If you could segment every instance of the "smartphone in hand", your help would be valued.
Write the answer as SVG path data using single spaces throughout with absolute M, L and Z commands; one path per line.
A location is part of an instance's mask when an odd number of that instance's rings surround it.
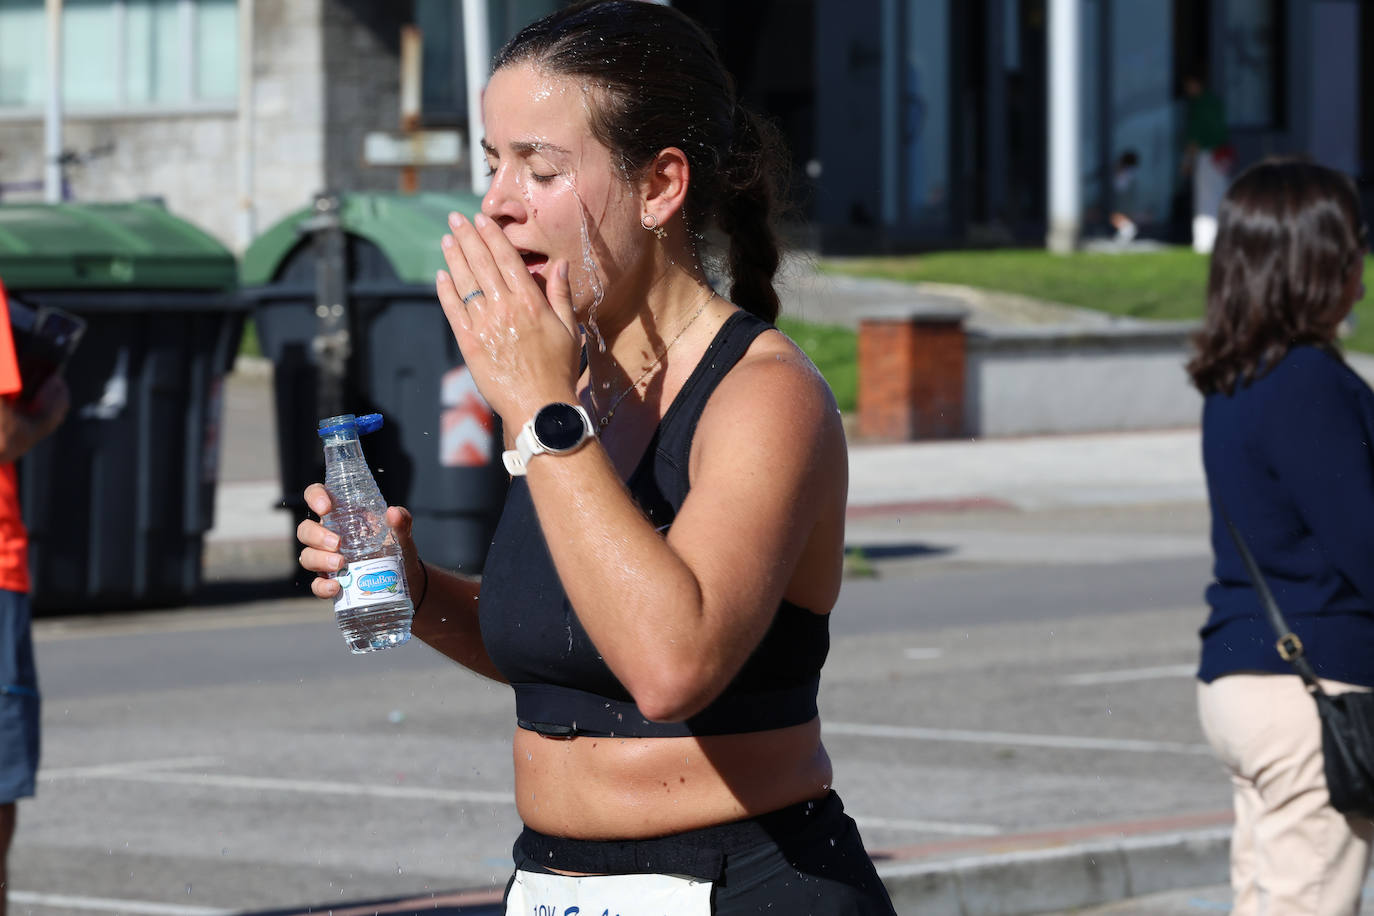
M 65 310 L 46 305 L 35 308 L 10 297 L 9 302 L 10 323 L 22 382 L 21 402 L 30 401 L 50 376 L 62 373 L 72 354 L 79 344 L 86 329 L 86 320 Z

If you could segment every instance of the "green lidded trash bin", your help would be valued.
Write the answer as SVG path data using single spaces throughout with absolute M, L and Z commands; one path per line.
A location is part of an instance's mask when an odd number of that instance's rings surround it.
M 416 545 L 425 560 L 470 574 L 480 573 L 509 482 L 501 460 L 502 435 L 499 421 L 480 396 L 463 362 L 434 290 L 435 272 L 445 266 L 439 246 L 451 211 L 475 215 L 481 200 L 469 194 L 422 194 L 360 193 L 320 194 L 313 205 L 289 215 L 258 238 L 244 254 L 240 277 L 242 295 L 252 303 L 256 330 L 264 354 L 273 364 L 282 501 L 298 520 L 306 516 L 303 488 L 323 479 L 323 458 L 315 431 L 318 419 L 345 413 L 382 413 L 385 425 L 364 440 L 364 452 L 387 503 L 404 505 L 413 513 Z
M 153 202 L 0 205 L 0 276 L 11 296 L 34 307 L 52 305 L 76 314 L 88 322 L 84 337 L 66 369 L 72 407 L 63 425 L 19 462 L 20 495 L 29 536 L 33 604 L 40 609 L 165 606 L 189 600 L 199 588 L 204 534 L 212 527 L 224 380 L 237 351 L 247 307 L 236 298 L 236 264 L 233 254 L 215 239 Z

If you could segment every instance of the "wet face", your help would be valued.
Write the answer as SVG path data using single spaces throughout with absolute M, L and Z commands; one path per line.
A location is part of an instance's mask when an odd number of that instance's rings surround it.
M 513 64 L 494 73 L 484 94 L 485 147 L 492 185 L 483 200 L 482 211 L 499 224 L 542 289 L 558 259 L 567 259 L 576 312 L 584 321 L 641 257 L 645 243 L 634 234 L 647 235 L 639 226 L 639 202 L 635 188 L 621 177 L 610 151 L 593 137 L 587 124 L 591 94 L 576 80 L 547 75 L 529 64 Z

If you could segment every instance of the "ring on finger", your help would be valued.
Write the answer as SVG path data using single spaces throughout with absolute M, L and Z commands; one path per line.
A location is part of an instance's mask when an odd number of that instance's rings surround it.
M 464 305 L 468 304 L 473 299 L 479 296 L 485 296 L 484 291 L 480 288 L 476 288 L 462 296 L 461 300 Z

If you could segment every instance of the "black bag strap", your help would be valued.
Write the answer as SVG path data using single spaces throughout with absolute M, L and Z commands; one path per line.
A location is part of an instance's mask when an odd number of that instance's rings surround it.
M 1260 599 L 1261 605 L 1269 622 L 1278 637 L 1276 647 L 1281 657 L 1290 663 L 1307 686 L 1317 694 L 1324 694 L 1314 670 L 1304 654 L 1304 648 L 1298 636 L 1291 631 L 1276 602 L 1250 550 L 1227 513 L 1223 510 L 1222 515 L 1231 537 L 1239 552 Z

